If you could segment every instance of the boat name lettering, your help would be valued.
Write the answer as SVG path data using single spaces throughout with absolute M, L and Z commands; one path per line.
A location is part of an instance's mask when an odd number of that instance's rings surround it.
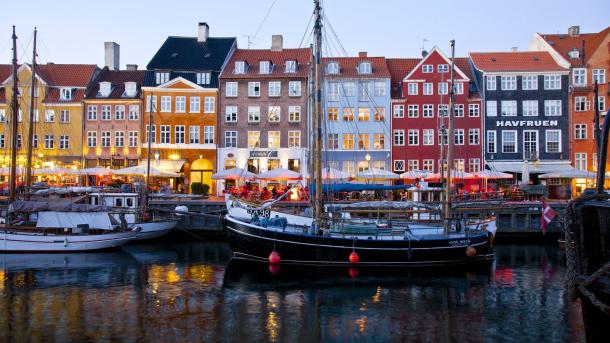
M 273 150 L 269 151 L 250 151 L 250 156 L 251 158 L 272 157 L 278 157 L 278 151 L 274 151 Z
M 246 211 L 251 215 L 256 215 L 259 217 L 269 218 L 270 216 L 270 210 L 266 209 L 251 209 Z
M 463 239 L 461 240 L 457 240 L 449 241 L 448 244 L 452 246 L 457 246 L 468 245 L 472 242 L 468 239 Z
M 516 120 L 514 121 L 508 120 L 504 121 L 497 121 L 496 123 L 497 127 L 520 127 L 524 126 L 531 127 L 533 126 L 538 127 L 542 126 L 543 127 L 558 126 L 558 120 Z

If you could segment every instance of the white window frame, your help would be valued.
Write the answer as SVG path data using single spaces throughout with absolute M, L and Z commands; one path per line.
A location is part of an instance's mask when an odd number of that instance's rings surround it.
M 540 115 L 539 114 L 539 105 L 538 100 L 523 100 L 522 103 L 522 115 L 526 117 L 531 117 Z
M 300 97 L 301 95 L 301 81 L 289 81 L 289 97 Z
M 425 118 L 433 118 L 434 116 L 434 105 L 432 104 L 423 104 L 422 107 L 422 117 Z
M 92 148 L 98 147 L 97 146 L 97 131 L 88 131 L 87 134 L 87 147 Z
M 495 130 L 488 130 L 486 133 L 486 149 L 487 153 L 493 154 L 497 153 L 498 149 L 497 148 L 497 131 Z M 490 145 L 491 141 L 493 144 L 493 149 L 494 150 L 490 149 Z M 493 141 L 491 137 L 489 136 L 493 136 Z
M 199 113 L 201 109 L 201 98 L 198 96 L 190 96 L 189 99 L 189 113 Z
M 507 154 L 518 153 L 519 151 L 518 146 L 519 148 L 518 139 L 518 131 L 516 130 L 502 130 L 501 133 L 502 134 L 501 141 L 501 152 Z M 511 134 L 514 139 L 514 151 L 506 151 L 508 150 L 504 148 L 509 146 L 506 145 L 507 138 L 506 140 L 505 138 L 505 133 L 507 134 Z
M 469 104 L 469 117 L 480 117 L 480 108 L 479 104 Z
M 230 105 L 226 106 L 225 107 L 225 114 L 224 118 L 226 123 L 236 123 L 238 119 L 238 106 Z
M 545 151 L 548 153 L 561 153 L 562 151 L 562 134 L 561 130 L 545 130 Z M 551 134 L 552 133 L 557 134 L 558 140 L 556 141 L 558 145 L 558 150 L 556 151 L 549 151 L 549 143 L 551 142 L 549 139 L 549 134 Z
M 186 113 L 186 96 L 175 96 L 175 112 L 178 113 Z
M 598 84 L 601 85 L 606 83 L 606 79 L 605 74 L 606 76 L 606 70 L 604 69 L 592 69 L 592 80 L 594 84 L 596 80 Z
M 422 73 L 433 73 L 434 71 L 434 66 L 430 64 L 425 64 L 423 65 L 422 66 Z
M 434 84 L 432 83 L 423 83 L 423 95 L 434 95 Z
M 174 128 L 174 144 L 185 144 L 186 140 L 186 130 L 185 125 L 175 125 Z
M 469 138 L 468 137 L 469 143 L 467 144 L 472 145 L 480 145 L 480 129 L 478 128 L 469 128 L 468 134 Z
M 490 91 L 494 91 L 497 90 L 497 77 L 494 75 L 489 75 L 485 77 L 486 81 L 486 90 Z
M 544 89 L 547 90 L 560 90 L 561 88 L 561 75 L 544 75 Z
M 160 103 L 160 112 L 162 112 L 166 113 L 171 112 L 172 105 L 171 102 L 171 96 L 161 96 Z
M 585 68 L 573 68 L 572 71 L 572 84 L 575 86 L 586 86 L 587 84 L 587 69 Z
M 501 78 L 501 90 L 516 90 L 517 88 L 517 76 L 513 75 L 502 75 Z
M 200 144 L 201 140 L 200 130 L 200 126 L 198 125 L 193 125 L 189 126 L 189 144 Z
M 237 97 L 238 95 L 238 82 L 225 82 L 225 96 L 228 97 Z
M 260 106 L 248 106 L 248 122 L 251 123 L 259 123 L 260 121 Z
M 434 129 L 423 129 L 422 132 L 422 145 L 427 146 L 433 146 L 435 143 L 435 134 Z
M 204 99 L 204 113 L 215 113 L 216 111 L 216 98 L 213 96 L 205 96 Z
M 215 127 L 213 126 L 204 126 L 203 129 L 203 144 L 215 144 Z
M 116 131 L 114 132 L 115 140 L 115 147 L 124 147 L 125 145 L 125 132 L 123 131 Z
M 237 148 L 238 146 L 238 131 L 225 131 L 225 143 L 224 143 L 226 148 Z
M 418 83 L 412 82 L 413 83 L 408 83 L 408 95 L 418 95 Z
M 405 130 L 403 129 L 394 129 L 393 132 L 393 145 L 396 146 L 404 146 L 405 144 Z
M 279 123 L 281 120 L 281 106 L 269 106 L 268 109 L 268 122 L 271 123 Z
M 248 82 L 248 97 L 260 97 L 261 90 L 260 83 L 261 82 L 255 81 L 252 81 Z
M 538 75 L 523 75 L 522 78 L 522 90 L 537 90 L 538 88 Z
M 404 110 L 404 104 L 394 104 L 393 107 L 393 118 L 404 118 L 405 111 Z
M 516 100 L 502 100 L 501 103 L 501 116 L 504 117 L 512 117 L 517 116 L 518 113 L 517 102 Z
M 562 116 L 562 101 L 560 100 L 545 100 L 544 104 L 545 106 L 545 116 Z M 554 109 L 557 111 L 552 111 L 550 110 Z
M 271 97 L 280 97 L 281 95 L 281 81 L 269 81 L 268 84 L 268 96 Z
M 301 121 L 301 106 L 289 106 L 288 111 L 288 121 L 292 123 L 297 123 Z

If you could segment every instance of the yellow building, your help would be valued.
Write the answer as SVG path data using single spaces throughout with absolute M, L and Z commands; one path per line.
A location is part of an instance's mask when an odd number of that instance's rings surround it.
M 35 96 L 33 111 L 34 138 L 33 143 L 33 168 L 40 167 L 81 167 L 83 158 L 83 100 L 87 88 L 99 71 L 97 65 L 63 64 L 49 64 L 37 65 Z M 14 86 L 11 65 L 0 65 L 0 165 L 6 166 L 10 163 L 11 135 L 11 102 Z M 23 63 L 18 70 L 19 118 L 17 142 L 18 150 L 18 165 L 24 165 L 26 160 L 28 130 L 30 122 L 30 102 L 32 73 L 31 66 Z

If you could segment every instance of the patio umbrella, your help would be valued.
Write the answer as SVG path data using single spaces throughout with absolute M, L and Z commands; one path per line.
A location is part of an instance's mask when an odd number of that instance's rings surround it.
M 256 175 L 255 178 L 261 180 L 299 180 L 302 178 L 300 174 L 296 172 L 283 168 L 276 168 L 260 174 Z
M 497 171 L 487 170 L 483 170 L 478 172 L 473 173 L 473 174 L 476 178 L 487 179 L 512 179 L 514 175 Z
M 110 175 L 114 172 L 110 169 L 101 167 L 95 167 L 91 168 L 87 168 L 79 170 L 77 170 L 75 174 L 80 175 L 92 175 L 105 176 Z
M 525 185 L 529 184 L 529 165 L 528 161 L 524 161 L 522 168 L 522 177 L 521 184 L 525 184 Z
M 373 180 L 388 180 L 399 179 L 400 177 L 399 175 L 390 171 L 379 169 L 377 169 L 373 168 L 361 173 L 357 173 L 356 177 L 358 179 Z
M 48 168 L 34 169 L 33 171 L 33 175 L 53 175 L 66 174 L 70 174 L 73 170 L 68 169 L 64 168 L 54 167 L 56 168 Z
M 452 170 L 451 173 L 451 178 L 454 179 L 473 179 L 476 177 L 472 174 L 467 172 L 461 171 Z M 426 181 L 432 180 L 436 181 L 441 179 L 441 177 L 440 173 L 433 173 L 435 174 L 431 174 L 426 177 L 425 178 Z
M 212 175 L 212 179 L 236 180 L 243 179 L 253 179 L 256 175 L 253 173 L 241 168 L 232 168 L 230 169 L 223 170 L 217 173 Z
M 323 168 L 322 171 L 322 178 L 327 179 L 348 179 L 352 176 L 349 173 L 339 170 L 332 168 Z
M 112 171 L 114 175 L 129 176 L 146 176 L 147 172 L 147 167 L 142 165 L 135 166 L 116 170 Z M 179 177 L 181 174 L 170 172 L 164 171 L 150 166 L 150 176 L 157 177 L 169 177 L 167 178 L 175 177 Z
M 10 175 L 10 167 L 4 167 L 0 168 L 0 175 L 5 176 Z M 25 173 L 25 169 L 19 166 L 17 166 L 16 169 L 16 173 L 19 174 L 23 174 Z
M 574 170 L 567 170 L 550 173 L 540 175 L 539 178 L 545 179 L 554 178 L 565 178 L 569 179 L 576 178 L 580 178 L 595 179 L 598 175 L 594 172 L 592 172 L 585 170 L 572 169 Z M 606 179 L 610 178 L 610 175 L 606 174 L 605 177 Z
M 400 178 L 405 179 L 411 180 L 420 179 L 426 178 L 430 173 L 425 171 L 417 170 L 411 170 L 400 175 Z

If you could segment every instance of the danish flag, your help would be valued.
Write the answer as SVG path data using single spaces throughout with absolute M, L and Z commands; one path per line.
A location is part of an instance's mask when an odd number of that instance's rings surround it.
M 554 210 L 546 203 L 544 199 L 542 201 L 542 210 L 541 223 L 541 227 L 543 234 L 546 234 L 547 230 L 547 226 L 558 214 L 559 213 Z

